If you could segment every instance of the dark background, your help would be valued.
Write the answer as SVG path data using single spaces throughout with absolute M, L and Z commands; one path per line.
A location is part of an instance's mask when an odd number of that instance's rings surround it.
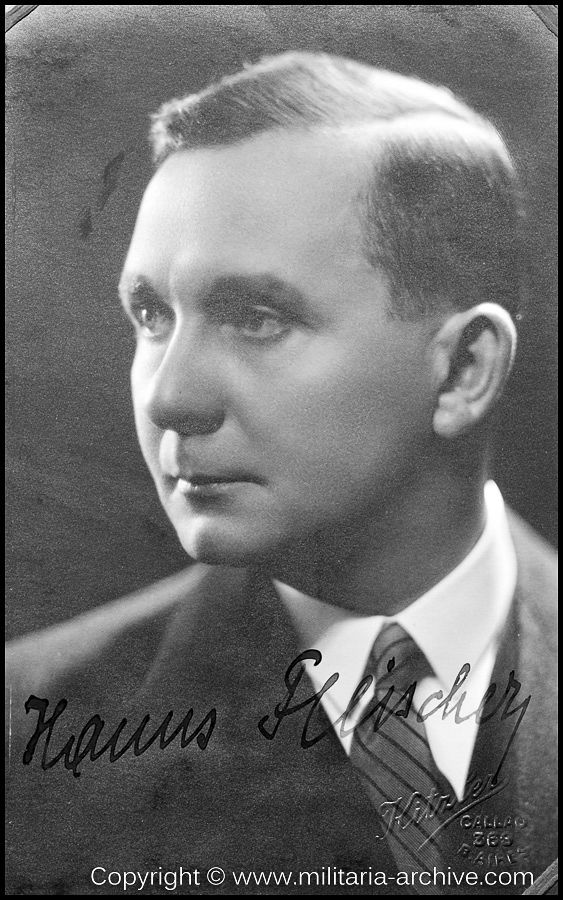
M 555 7 L 423 5 L 381 6 L 148 6 L 39 6 L 7 34 L 7 236 L 7 629 L 10 637 L 60 620 L 148 583 L 186 565 L 186 558 L 160 508 L 137 446 L 129 400 L 128 370 L 133 347 L 132 334 L 116 303 L 116 285 L 142 192 L 151 172 L 146 137 L 149 113 L 170 97 L 196 91 L 218 77 L 260 57 L 288 49 L 326 50 L 444 84 L 493 120 L 506 139 L 520 169 L 529 198 L 529 306 L 520 326 L 518 364 L 504 403 L 494 474 L 509 502 L 546 537 L 555 542 L 556 158 L 556 38 L 548 23 Z

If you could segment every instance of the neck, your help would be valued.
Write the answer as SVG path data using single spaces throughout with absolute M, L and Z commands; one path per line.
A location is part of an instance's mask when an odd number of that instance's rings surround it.
M 333 528 L 302 542 L 269 567 L 271 575 L 301 591 L 333 605 L 366 614 L 394 615 L 441 580 L 461 562 L 478 540 L 484 526 L 485 515 L 483 495 L 484 472 L 480 471 L 468 479 L 446 473 L 419 481 L 414 492 L 412 485 L 404 485 L 382 504 L 378 514 L 364 517 L 337 529 Z

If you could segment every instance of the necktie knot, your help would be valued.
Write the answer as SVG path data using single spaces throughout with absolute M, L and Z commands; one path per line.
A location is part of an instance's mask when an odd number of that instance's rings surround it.
M 384 626 L 373 645 L 366 669 L 366 674 L 371 674 L 375 676 L 375 689 L 377 694 L 385 693 L 392 685 L 397 691 L 405 692 L 413 683 L 433 674 L 433 670 L 425 656 L 412 637 L 396 621 Z

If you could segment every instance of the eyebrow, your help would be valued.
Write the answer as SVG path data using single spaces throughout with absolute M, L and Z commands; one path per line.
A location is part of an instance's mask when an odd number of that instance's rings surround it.
M 290 311 L 301 309 L 306 301 L 306 297 L 293 285 L 271 274 L 243 275 L 232 275 L 216 277 L 206 288 L 202 295 L 201 299 L 204 304 L 218 300 L 229 301 L 238 299 L 242 294 L 258 300 L 263 297 L 274 301 L 280 306 Z
M 229 300 L 231 296 L 234 298 L 243 293 L 259 298 L 263 294 L 281 304 L 294 310 L 302 307 L 307 300 L 306 296 L 293 285 L 267 272 L 254 275 L 234 274 L 216 277 L 199 292 L 198 301 L 204 305 L 217 299 Z M 145 276 L 131 274 L 123 277 L 118 286 L 118 294 L 122 304 L 127 305 L 134 301 L 161 300 L 160 294 Z

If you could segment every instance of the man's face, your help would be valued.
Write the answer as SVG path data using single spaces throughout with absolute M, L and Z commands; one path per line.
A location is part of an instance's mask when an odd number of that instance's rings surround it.
M 157 172 L 144 195 L 121 281 L 124 305 L 136 324 L 137 347 L 132 370 L 132 389 L 139 442 L 165 509 L 186 551 L 194 558 L 211 563 L 246 564 L 301 540 L 355 521 L 360 529 L 370 520 L 391 514 L 397 485 L 416 482 L 422 445 L 431 441 L 433 400 L 427 352 L 428 334 L 420 324 L 395 321 L 388 316 L 389 299 L 385 279 L 364 260 L 356 201 L 366 166 L 347 138 L 332 136 L 268 133 L 234 147 L 174 153 Z

